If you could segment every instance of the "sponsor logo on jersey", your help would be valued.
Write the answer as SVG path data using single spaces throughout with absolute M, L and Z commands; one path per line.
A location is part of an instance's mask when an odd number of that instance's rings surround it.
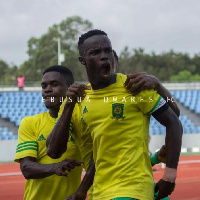
M 38 141 L 46 140 L 46 139 L 43 134 L 39 136 Z
M 86 105 L 83 110 L 83 114 L 87 113 L 88 111 L 86 107 Z

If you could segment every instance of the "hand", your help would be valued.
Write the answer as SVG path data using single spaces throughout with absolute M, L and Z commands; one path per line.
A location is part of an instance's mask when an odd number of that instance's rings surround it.
M 170 194 L 174 191 L 175 185 L 175 183 L 170 183 L 172 182 L 165 181 L 162 179 L 161 178 L 157 184 L 156 183 L 155 189 L 155 193 L 159 192 L 158 193 L 158 197 L 157 195 L 156 200 L 159 200 L 168 196 L 168 195 L 172 195 Z
M 166 148 L 164 144 L 158 152 L 157 151 L 158 161 L 161 162 L 162 162 L 166 164 L 167 159 Z
M 146 72 L 134 72 L 136 73 L 129 74 L 127 75 L 127 79 L 124 84 L 124 85 L 129 92 L 130 93 L 135 96 L 143 90 L 155 89 L 159 86 L 160 82 L 155 76 L 148 75 Z M 133 85 L 134 83 L 134 87 Z
M 87 195 L 88 194 L 86 194 L 82 192 L 78 192 L 77 190 L 77 192 L 71 195 L 64 200 L 85 200 Z
M 65 171 L 67 170 L 69 172 L 77 166 L 82 166 L 83 164 L 84 163 L 74 160 L 70 159 L 66 159 L 58 163 L 54 164 L 53 165 L 53 173 L 59 176 L 69 176 Z
M 68 89 L 67 93 L 68 101 L 69 103 L 69 99 L 73 100 L 70 102 L 77 102 L 77 98 L 80 97 L 82 98 L 80 99 L 84 99 L 85 95 L 86 97 L 85 90 L 89 90 L 91 88 L 85 85 L 86 84 L 73 83 Z

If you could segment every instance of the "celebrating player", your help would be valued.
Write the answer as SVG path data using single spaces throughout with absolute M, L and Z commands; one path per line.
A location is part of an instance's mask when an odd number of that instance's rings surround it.
M 15 161 L 20 163 L 21 170 L 26 180 L 24 199 L 27 200 L 54 200 L 56 199 L 63 200 L 68 196 L 76 191 L 80 183 L 82 169 L 80 160 L 82 160 L 78 147 L 70 140 L 67 142 L 68 150 L 60 158 L 55 160 L 49 157 L 46 152 L 46 139 L 53 128 L 57 118 L 59 109 L 62 102 L 62 98 L 66 97 L 67 88 L 74 82 L 72 73 L 69 69 L 63 66 L 53 66 L 48 68 L 44 71 L 41 85 L 42 87 L 42 94 L 45 104 L 49 111 L 38 114 L 33 116 L 25 117 L 20 124 L 18 135 L 19 135 L 19 139 L 15 157 Z
M 94 187 L 93 195 L 93 199 L 105 200 L 106 199 L 134 199 L 147 200 L 153 199 L 153 179 L 151 166 L 148 151 L 148 128 L 151 114 L 162 124 L 166 127 L 166 136 L 167 166 L 163 178 L 158 182 L 157 186 L 159 190 L 158 199 L 166 197 L 174 191 L 178 162 L 181 148 L 182 128 L 180 121 L 162 97 L 158 93 L 153 90 L 147 90 L 140 92 L 137 96 L 133 96 L 123 87 L 127 78 L 125 75 L 112 73 L 114 61 L 111 43 L 105 32 L 97 30 L 94 30 L 82 35 L 79 40 L 79 51 L 80 55 L 79 60 L 86 68 L 88 78 L 92 88 L 91 90 L 87 90 L 86 86 L 81 84 L 72 84 L 68 90 L 68 99 L 66 108 L 58 121 L 57 132 L 53 134 L 48 147 L 48 152 L 56 157 L 66 150 L 66 138 L 68 138 L 68 133 L 63 133 L 62 128 L 67 128 L 70 124 L 70 120 L 65 117 L 71 115 L 76 102 L 77 97 L 85 98 L 79 103 L 83 119 L 90 130 L 93 142 L 93 154 L 96 170 L 93 187 Z M 84 94 L 85 89 L 86 97 Z

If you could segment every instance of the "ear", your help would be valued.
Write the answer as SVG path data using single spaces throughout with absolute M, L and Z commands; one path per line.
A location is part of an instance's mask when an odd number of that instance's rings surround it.
M 80 56 L 79 55 L 79 60 L 82 65 L 86 65 L 86 63 L 84 57 Z

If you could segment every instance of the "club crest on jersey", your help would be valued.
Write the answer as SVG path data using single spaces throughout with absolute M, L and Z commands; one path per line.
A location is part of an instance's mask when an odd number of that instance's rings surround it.
M 114 118 L 118 120 L 119 119 L 124 119 L 125 117 L 123 115 L 124 108 L 124 104 L 116 103 L 114 104 L 112 104 L 112 117 L 110 118 L 114 119 Z

